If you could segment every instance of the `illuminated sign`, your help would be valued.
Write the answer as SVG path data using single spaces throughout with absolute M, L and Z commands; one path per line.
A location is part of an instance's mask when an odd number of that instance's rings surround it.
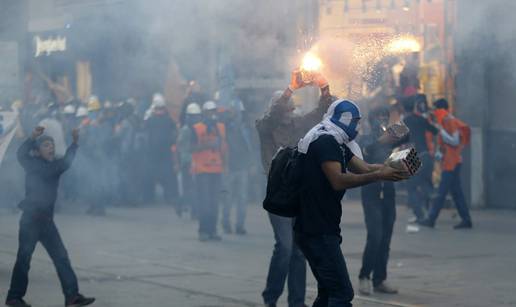
M 67 47 L 67 42 L 66 37 L 58 36 L 54 38 L 52 36 L 46 39 L 44 39 L 38 36 L 34 36 L 35 52 L 35 57 L 38 57 L 42 55 L 46 55 L 48 56 L 53 53 L 66 51 Z

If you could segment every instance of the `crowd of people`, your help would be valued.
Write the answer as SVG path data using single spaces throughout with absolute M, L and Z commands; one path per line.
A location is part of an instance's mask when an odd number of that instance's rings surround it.
M 109 206 L 143 206 L 160 203 L 170 205 L 181 216 L 188 214 L 192 219 L 199 220 L 199 238 L 204 241 L 221 239 L 216 229 L 219 222 L 225 233 L 246 234 L 245 221 L 248 198 L 249 169 L 254 155 L 252 136 L 248 123 L 245 119 L 245 107 L 241 100 L 236 98 L 223 104 L 197 95 L 191 95 L 186 98 L 177 121 L 171 116 L 170 109 L 163 95 L 157 92 L 148 102 L 131 99 L 115 103 L 108 101 L 101 102 L 98 97 L 92 96 L 85 101 L 71 99 L 65 103 L 15 104 L 23 133 L 28 134 L 36 125 L 45 128 L 45 134 L 53 137 L 56 157 L 64 156 L 67 144 L 71 142 L 71 131 L 78 127 L 81 137 L 81 146 L 74 165 L 63 177 L 56 209 L 59 210 L 61 204 L 75 203 L 87 206 L 87 213 L 93 215 L 105 215 Z
M 249 186 L 249 168 L 254 156 L 250 128 L 243 119 L 244 105 L 237 97 L 221 105 L 198 95 L 185 100 L 177 121 L 171 116 L 164 96 L 156 92 L 149 104 L 130 99 L 117 103 L 103 102 L 93 95 L 86 101 L 71 100 L 61 104 L 30 104 L 16 107 L 23 131 L 33 131 L 31 137 L 18 149 L 18 160 L 26 172 L 26 196 L 19 206 L 23 212 L 20 228 L 20 245 L 8 299 L 8 306 L 27 306 L 23 300 L 26 291 L 28 266 L 36 242 L 41 241 L 55 261 L 68 306 L 81 306 L 95 300 L 79 295 L 77 281 L 52 218 L 56 202 L 83 202 L 88 204 L 87 214 L 105 215 L 107 206 L 121 204 L 142 205 L 161 201 L 174 207 L 179 216 L 187 212 L 199 223 L 199 241 L 220 241 L 219 224 L 225 233 L 247 234 L 245 223 Z M 267 306 L 275 306 L 288 279 L 289 306 L 304 307 L 306 282 L 306 259 L 317 281 L 319 292 L 314 306 L 350 306 L 354 294 L 341 248 L 340 222 L 342 201 L 346 189 L 360 187 L 367 234 L 359 278 L 361 294 L 368 295 L 372 292 L 397 293 L 397 289 L 387 283 L 387 266 L 392 235 L 396 216 L 396 181 L 407 180 L 408 202 L 413 210 L 416 224 L 433 228 L 449 191 L 452 195 L 462 221 L 455 228 L 472 228 L 472 223 L 460 183 L 461 151 L 467 143 L 467 125 L 451 115 L 449 103 L 443 99 L 435 101 L 431 111 L 423 93 L 398 99 L 405 112 L 400 119 L 410 130 L 409 135 L 402 138 L 393 135 L 387 127 L 392 123 L 393 107 L 378 106 L 369 111 L 367 132 L 360 136 L 362 113 L 355 102 L 331 96 L 327 80 L 319 73 L 311 83 L 301 82 L 294 75 L 286 91 L 275 93 L 264 116 L 256 122 L 264 173 L 268 172 L 278 148 L 295 146 L 302 155 L 302 188 L 298 212 L 295 218 L 268 213 L 276 241 L 269 268 L 263 299 Z M 405 169 L 396 169 L 384 163 L 394 149 L 401 146 L 416 148 L 423 163 L 422 169 L 412 177 Z M 318 86 L 322 94 L 315 110 L 301 116 L 293 112 L 295 108 L 291 98 L 294 91 L 308 85 Z M 441 161 L 442 175 L 435 199 L 431 199 L 434 160 Z M 236 210 L 235 221 L 231 219 L 232 208 Z

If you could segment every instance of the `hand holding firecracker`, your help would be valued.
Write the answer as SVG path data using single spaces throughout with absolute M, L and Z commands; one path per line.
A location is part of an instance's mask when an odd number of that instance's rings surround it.
M 385 164 L 393 168 L 400 170 L 404 170 L 408 172 L 412 177 L 419 170 L 422 164 L 415 149 L 412 148 L 393 152 L 385 162 Z
M 294 70 L 291 74 L 291 80 L 289 85 L 289 89 L 292 91 L 299 89 L 307 85 L 303 82 L 300 70 Z
M 400 142 L 407 137 L 410 131 L 408 127 L 402 123 L 397 123 L 386 127 L 382 126 L 383 131 L 384 131 L 383 135 L 379 138 L 378 142 L 385 144 L 395 144 L 399 142 Z
M 321 89 L 328 86 L 328 82 L 325 77 L 321 74 L 322 62 L 315 54 L 309 52 L 304 56 L 300 67 L 292 72 L 290 85 L 289 86 L 290 90 L 294 91 L 295 90 L 309 85 L 313 85 L 317 86 Z

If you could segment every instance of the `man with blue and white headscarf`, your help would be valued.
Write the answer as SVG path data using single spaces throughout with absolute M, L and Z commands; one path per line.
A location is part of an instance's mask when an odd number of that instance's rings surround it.
M 300 207 L 300 212 L 296 219 L 295 226 L 295 241 L 305 256 L 318 283 L 318 295 L 313 307 L 326 306 L 332 307 L 351 306 L 354 295 L 345 261 L 340 248 L 341 239 L 340 232 L 340 223 L 342 212 L 341 201 L 346 189 L 365 185 L 372 182 L 384 180 L 395 181 L 405 179 L 409 176 L 405 170 L 397 170 L 382 164 L 369 164 L 363 161 L 361 150 L 355 140 L 358 133 L 361 116 L 359 107 L 352 101 L 341 99 L 332 103 L 324 116 L 322 121 L 310 130 L 298 143 L 298 151 L 305 153 L 302 172 L 303 184 Z

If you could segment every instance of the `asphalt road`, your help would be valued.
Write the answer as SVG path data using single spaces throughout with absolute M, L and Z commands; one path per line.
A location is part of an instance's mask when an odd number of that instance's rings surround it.
M 111 208 L 106 217 L 92 217 L 76 212 L 78 208 L 66 209 L 55 217 L 80 281 L 81 292 L 98 297 L 97 306 L 107 307 L 180 306 L 210 307 L 223 306 L 262 306 L 261 297 L 273 244 L 272 231 L 265 213 L 257 206 L 250 207 L 248 218 L 248 236 L 227 235 L 222 242 L 198 242 L 196 223 L 185 217 L 179 219 L 171 208 L 162 206 L 143 208 Z M 389 273 L 390 282 L 401 289 L 398 295 L 374 295 L 367 297 L 356 296 L 354 306 L 516 306 L 516 211 L 474 211 L 472 215 L 476 226 L 471 230 L 455 231 L 450 228 L 456 221 L 451 210 L 443 211 L 436 229 L 423 229 L 417 233 L 407 233 L 405 229 L 409 215 L 405 206 L 399 206 L 398 219 L 392 245 Z M 63 306 L 63 300 L 55 271 L 43 248 L 39 245 L 33 258 L 27 299 L 35 306 Z M 365 231 L 361 207 L 357 201 L 345 201 L 343 219 L 343 249 L 355 286 L 361 262 L 361 254 L 365 241 Z M 18 215 L 0 210 L 0 299 L 4 300 L 16 252 Z M 309 273 L 307 303 L 311 303 L 315 296 L 316 282 Z M 284 296 L 278 306 L 286 306 Z

